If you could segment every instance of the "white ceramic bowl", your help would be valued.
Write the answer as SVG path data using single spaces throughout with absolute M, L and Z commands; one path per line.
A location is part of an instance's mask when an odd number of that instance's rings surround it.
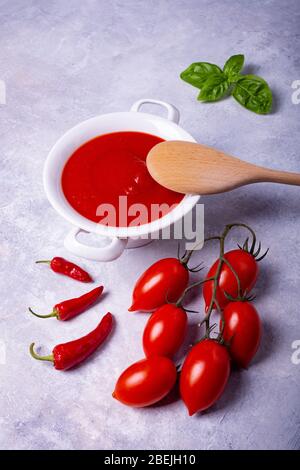
M 70 222 L 74 227 L 67 236 L 64 243 L 66 248 L 73 253 L 84 258 L 101 261 L 110 261 L 120 256 L 126 247 L 137 247 L 149 242 L 152 235 L 176 222 L 189 212 L 198 201 L 199 196 L 191 195 L 185 196 L 175 209 L 161 218 L 144 225 L 132 227 L 109 227 L 92 221 L 79 214 L 69 203 L 65 197 L 61 185 L 61 176 L 65 163 L 74 151 L 83 144 L 91 139 L 103 134 L 120 131 L 139 131 L 158 136 L 166 140 L 179 140 L 195 142 L 192 136 L 179 126 L 179 112 L 174 106 L 162 101 L 150 99 L 142 99 L 133 104 L 129 112 L 119 112 L 100 115 L 82 122 L 65 133 L 52 148 L 45 162 L 43 180 L 46 194 L 50 202 L 57 212 Z M 95 233 L 103 237 L 108 237 L 109 243 L 102 247 L 95 247 L 84 244 L 76 239 L 80 231 Z M 149 113 L 139 112 L 141 106 L 146 103 L 159 105 L 167 109 L 167 119 Z

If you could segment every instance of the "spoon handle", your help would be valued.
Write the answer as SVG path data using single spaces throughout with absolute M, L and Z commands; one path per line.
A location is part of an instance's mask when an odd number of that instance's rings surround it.
M 258 175 L 260 183 L 261 182 L 269 182 L 285 184 L 292 185 L 300 186 L 300 173 L 287 172 L 268 169 L 262 169 L 259 176 Z

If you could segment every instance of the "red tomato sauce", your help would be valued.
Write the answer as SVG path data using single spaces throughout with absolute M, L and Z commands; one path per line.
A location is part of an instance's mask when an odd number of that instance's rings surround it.
M 150 175 L 145 164 L 147 155 L 151 148 L 164 140 L 156 136 L 140 132 L 125 132 L 106 133 L 85 143 L 71 155 L 63 170 L 61 182 L 64 195 L 72 207 L 83 216 L 92 221 L 114 226 L 140 225 L 158 219 L 167 213 L 182 200 L 183 195 L 167 189 L 158 184 Z M 126 196 L 126 204 L 128 208 L 134 204 L 143 204 L 143 221 L 136 221 L 141 212 L 132 207 L 133 212 L 126 213 L 124 219 L 124 210 L 119 207 L 120 201 L 118 196 Z M 109 204 L 114 207 L 116 216 L 114 221 L 107 222 L 107 212 L 97 209 L 100 204 Z M 153 209 L 153 205 L 163 205 L 162 210 Z M 145 211 L 147 211 L 147 220 L 145 220 Z

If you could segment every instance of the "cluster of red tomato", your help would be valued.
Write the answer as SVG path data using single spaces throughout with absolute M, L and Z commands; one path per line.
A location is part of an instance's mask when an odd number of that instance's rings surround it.
M 148 268 L 137 281 L 133 294 L 133 303 L 129 311 L 153 311 L 145 327 L 143 337 L 143 347 L 146 358 L 135 363 L 125 370 L 118 379 L 112 396 L 126 405 L 137 407 L 149 406 L 159 401 L 172 390 L 179 374 L 179 388 L 181 397 L 188 409 L 190 415 L 208 408 L 214 404 L 222 394 L 229 378 L 231 361 L 246 369 L 259 348 L 261 334 L 261 322 L 256 310 L 249 301 L 249 294 L 257 279 L 258 273 L 258 261 L 264 257 L 257 258 L 260 248 L 255 251 L 255 237 L 249 251 L 248 242 L 241 248 L 224 253 L 224 249 L 209 270 L 204 280 L 189 287 L 189 269 L 187 265 L 191 252 L 180 259 L 168 258 L 158 261 Z M 205 336 L 194 345 L 188 353 L 178 374 L 172 358 L 182 345 L 187 332 L 187 314 L 182 304 L 182 300 L 189 289 L 203 283 L 203 295 L 206 307 L 203 322 L 206 326 Z M 216 338 L 211 336 L 213 332 L 209 322 L 211 313 L 216 308 L 220 314 L 220 329 Z

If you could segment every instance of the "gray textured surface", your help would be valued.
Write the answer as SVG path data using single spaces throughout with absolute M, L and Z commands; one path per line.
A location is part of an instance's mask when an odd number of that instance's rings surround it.
M 130 315 L 126 310 L 134 280 L 145 267 L 160 257 L 174 254 L 176 242 L 157 242 L 136 251 L 129 251 L 113 264 L 82 262 L 107 289 L 108 294 L 99 305 L 69 324 L 61 324 L 55 320 L 39 321 L 25 313 L 28 305 L 45 312 L 60 299 L 84 292 L 85 287 L 34 265 L 34 259 L 67 254 L 61 245 L 69 225 L 51 208 L 44 195 L 42 184 L 42 169 L 48 151 L 62 133 L 80 121 L 96 114 L 128 109 L 135 100 L 147 96 L 172 102 L 181 110 L 181 125 L 201 142 L 215 146 L 259 164 L 299 171 L 300 107 L 291 103 L 291 82 L 300 78 L 299 37 L 300 1 L 177 1 L 85 1 L 61 2 L 0 0 L 0 77 L 7 84 L 7 104 L 0 106 L 1 174 L 1 291 L 0 341 L 6 346 L 6 364 L 0 366 L 0 448 L 8 449 L 148 448 L 159 449 L 193 448 L 202 449 L 279 449 L 300 447 L 299 411 L 300 367 L 291 363 L 291 342 L 300 338 L 299 297 L 300 268 L 299 221 L 299 188 L 263 185 L 244 188 L 226 195 L 205 199 L 206 233 L 219 232 L 225 223 L 239 219 L 254 226 L 265 247 L 270 245 L 270 254 L 263 265 L 257 289 L 257 307 L 264 321 L 263 343 L 256 360 L 247 372 L 234 372 L 224 396 L 215 407 L 203 415 L 190 418 L 181 402 L 140 411 L 123 407 L 110 397 L 117 375 L 129 364 L 142 356 L 141 335 L 146 315 Z M 221 64 L 231 53 L 246 54 L 247 69 L 262 75 L 268 80 L 275 93 L 275 111 L 271 116 L 260 117 L 243 109 L 230 99 L 211 105 L 202 105 L 195 100 L 197 91 L 179 80 L 178 73 L 193 61 L 206 60 Z M 91 329 L 109 308 L 117 318 L 117 330 L 105 347 L 83 366 L 67 373 L 56 372 L 49 365 L 33 361 L 28 355 L 28 345 L 33 340 L 44 346 L 45 353 L 57 342 L 77 337 Z M 208 247 L 196 256 L 208 265 L 216 254 L 215 248 Z M 190 304 L 203 310 L 201 298 Z

